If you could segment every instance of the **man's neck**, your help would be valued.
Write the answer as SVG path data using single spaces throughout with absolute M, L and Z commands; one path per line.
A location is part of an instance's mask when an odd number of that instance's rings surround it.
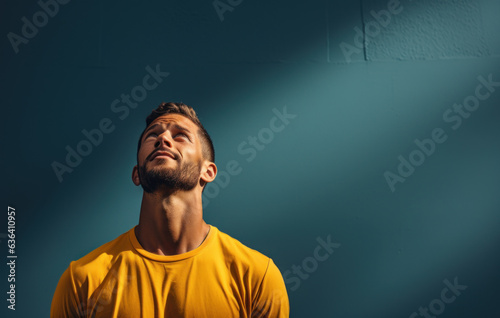
M 135 234 L 142 247 L 149 252 L 161 255 L 174 255 L 188 252 L 198 247 L 204 240 L 208 233 L 210 226 L 203 221 L 202 212 L 202 208 L 201 195 L 191 192 L 177 191 L 177 192 L 165 194 L 153 193 L 144 193 L 141 206 L 139 225 L 135 228 Z

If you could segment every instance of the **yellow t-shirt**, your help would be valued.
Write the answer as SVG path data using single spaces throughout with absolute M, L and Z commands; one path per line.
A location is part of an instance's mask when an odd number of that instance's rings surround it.
M 280 271 L 271 259 L 255 250 L 249 248 L 210 224 L 210 231 L 203 243 L 195 249 L 183 254 L 165 256 L 152 253 L 143 249 L 137 239 L 133 228 L 78 260 L 72 262 L 60 278 L 53 299 L 51 309 L 51 317 L 199 317 L 205 318 L 214 317 L 289 317 L 289 303 L 285 285 Z

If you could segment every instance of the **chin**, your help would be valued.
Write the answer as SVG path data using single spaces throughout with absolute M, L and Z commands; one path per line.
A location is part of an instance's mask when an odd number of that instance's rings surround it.
M 169 166 L 168 164 L 170 160 L 169 159 L 159 158 L 160 159 L 155 159 L 156 162 L 150 162 L 147 166 L 148 170 L 152 170 L 152 169 L 164 167 L 168 165 Z

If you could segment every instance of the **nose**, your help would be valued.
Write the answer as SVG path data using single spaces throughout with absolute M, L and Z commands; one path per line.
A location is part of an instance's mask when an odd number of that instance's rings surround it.
M 158 136 L 158 138 L 154 145 L 155 148 L 159 148 L 162 144 L 164 144 L 169 148 L 173 147 L 172 146 L 172 142 L 167 133 L 167 132 L 164 133 Z

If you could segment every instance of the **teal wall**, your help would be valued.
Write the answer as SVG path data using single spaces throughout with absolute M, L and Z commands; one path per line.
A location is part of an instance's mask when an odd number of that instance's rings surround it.
M 38 13 L 42 8 L 34 0 L 2 3 L 0 54 L 1 58 L 3 175 L 0 244 L 4 261 L 7 255 L 7 205 L 16 208 L 16 312 L 8 310 L 5 299 L 0 310 L 1 317 L 48 317 L 52 296 L 58 280 L 69 263 L 133 227 L 138 221 L 142 191 L 130 181 L 139 136 L 148 113 L 162 101 L 181 101 L 196 108 L 215 145 L 219 179 L 205 193 L 205 221 L 272 258 L 285 276 L 291 305 L 291 317 L 426 317 L 419 308 L 430 307 L 428 315 L 444 317 L 499 317 L 500 220 L 500 36 L 500 0 L 308 1 L 276 1 L 220 0 L 232 10 L 218 12 L 211 1 L 75 1 L 47 7 L 53 17 Z M 88 154 L 59 180 L 52 167 L 54 161 L 65 165 L 68 148 L 78 148 Z M 95 130 L 103 120 L 108 125 L 101 141 L 85 150 L 83 130 Z M 150 91 L 141 87 L 149 67 L 164 72 Z M 0 266 L 1 289 L 6 296 L 8 267 Z M 120 95 L 133 93 L 138 103 L 126 107 Z M 35 17 L 39 27 L 22 26 Z M 450 283 L 467 286 L 448 292 Z M 248 138 L 255 135 L 258 144 L 252 145 Z

